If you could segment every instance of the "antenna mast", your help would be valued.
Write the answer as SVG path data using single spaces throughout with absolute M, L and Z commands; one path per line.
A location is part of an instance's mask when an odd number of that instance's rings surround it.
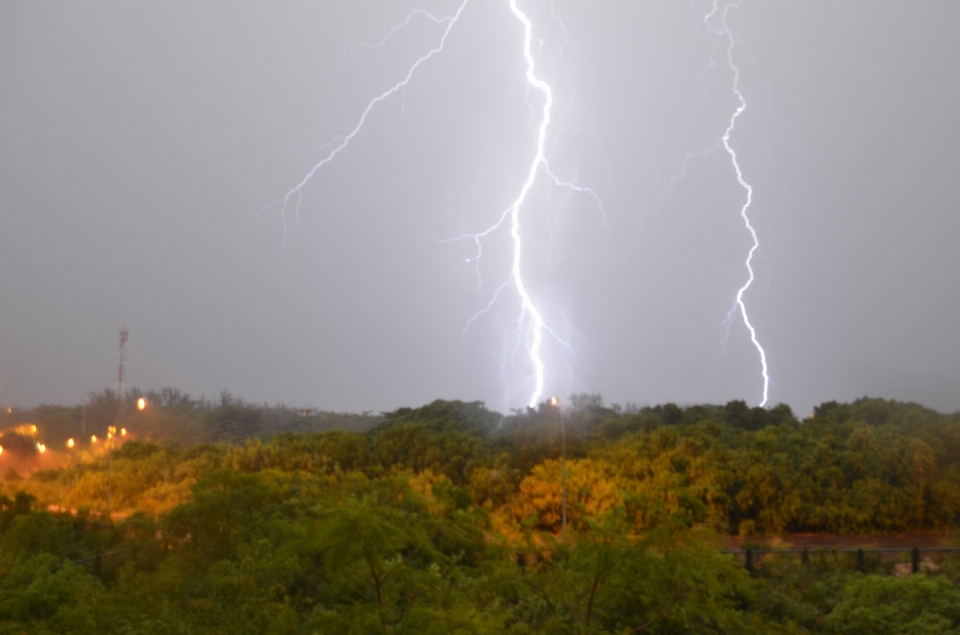
M 119 355 L 118 380 L 118 401 L 123 402 L 124 397 L 125 367 L 126 351 L 125 347 L 129 337 L 129 329 L 125 327 L 119 331 L 119 346 L 120 350 Z

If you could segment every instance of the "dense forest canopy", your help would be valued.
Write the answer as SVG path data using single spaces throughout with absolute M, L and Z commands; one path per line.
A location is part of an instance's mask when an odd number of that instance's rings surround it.
M 9 477 L 4 487 L 11 497 L 21 487 L 46 504 L 103 509 L 106 489 L 105 432 L 111 424 L 130 433 L 112 441 L 113 510 L 167 511 L 187 498 L 195 481 L 212 470 L 232 469 L 247 473 L 275 469 L 328 475 L 360 474 L 369 479 L 397 476 L 445 483 L 462 490 L 472 504 L 486 509 L 497 522 L 517 529 L 530 521 L 537 530 L 557 533 L 562 430 L 565 434 L 570 522 L 578 526 L 602 511 L 628 505 L 638 528 L 657 522 L 654 510 L 663 500 L 695 502 L 696 517 L 719 532 L 746 535 L 789 532 L 866 533 L 950 528 L 960 519 L 960 415 L 945 416 L 917 405 L 872 399 L 822 405 L 801 422 L 783 405 L 771 409 L 749 408 L 742 402 L 681 408 L 672 404 L 632 410 L 604 406 L 598 396 L 578 395 L 567 410 L 546 404 L 506 416 L 487 410 L 482 403 L 438 401 L 417 409 L 403 408 L 389 413 L 352 415 L 246 404 L 225 392 L 218 402 L 197 401 L 170 389 L 145 395 L 150 406 L 141 412 L 131 406 L 142 394 L 134 391 L 120 404 L 111 390 L 92 395 L 85 407 L 42 406 L 32 411 L 13 411 L 0 418 L 5 429 L 0 464 Z M 16 477 L 37 470 L 36 476 L 21 484 Z M 41 455 L 36 447 L 41 441 L 48 450 Z M 95 444 L 84 433 L 101 435 Z
M 952 531 L 960 518 L 960 419 L 911 404 L 864 398 L 848 404 L 826 403 L 801 421 L 785 406 L 753 409 L 738 401 L 719 406 L 606 407 L 598 396 L 578 395 L 564 409 L 548 404 L 503 416 L 480 403 L 437 401 L 420 408 L 353 415 L 247 404 L 225 392 L 216 403 L 169 391 L 92 394 L 84 407 L 45 406 L 0 414 L 0 467 L 7 475 L 0 490 L 0 632 L 342 633 L 507 632 L 517 633 L 862 632 L 864 618 L 876 621 L 870 632 L 953 632 L 960 627 L 960 600 L 951 561 L 942 562 L 939 577 L 887 578 L 847 570 L 836 558 L 799 570 L 797 562 L 768 562 L 754 578 L 720 548 L 725 535 L 756 536 L 797 532 L 870 533 Z M 162 545 L 98 576 L 79 560 L 129 545 Z M 868 608 L 879 597 L 898 610 L 878 617 Z

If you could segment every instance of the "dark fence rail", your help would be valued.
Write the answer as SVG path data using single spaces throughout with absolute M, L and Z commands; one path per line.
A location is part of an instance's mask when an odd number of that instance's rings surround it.
M 113 577 L 123 564 L 133 561 L 136 566 L 148 569 L 154 568 L 166 554 L 169 547 L 161 538 L 148 542 L 95 555 L 72 561 L 73 564 L 85 567 L 89 571 L 99 577 Z
M 921 555 L 925 553 L 960 553 L 960 547 L 864 548 L 836 547 L 817 547 L 819 548 L 731 549 L 724 549 L 721 553 L 732 555 L 743 560 L 745 568 L 750 572 L 754 573 L 757 560 L 767 555 L 799 555 L 804 564 L 809 563 L 810 555 L 821 555 L 847 553 L 856 555 L 856 565 L 859 570 L 866 570 L 866 554 L 895 554 L 910 553 L 911 573 L 918 573 L 921 569 L 922 560 Z M 169 549 L 169 544 L 161 538 L 148 542 L 71 561 L 76 565 L 83 566 L 99 577 L 112 576 L 122 565 L 131 560 L 138 566 L 153 568 L 165 557 Z
M 802 562 L 807 565 L 811 554 L 825 554 L 856 553 L 857 569 L 866 570 L 866 554 L 894 554 L 909 553 L 911 557 L 911 573 L 918 573 L 921 569 L 921 554 L 925 553 L 946 552 L 960 552 L 960 547 L 864 548 L 836 547 L 821 547 L 813 549 L 808 548 L 756 549 L 751 548 L 741 549 L 724 549 L 722 553 L 735 555 L 738 559 L 742 557 L 746 569 L 752 573 L 755 569 L 756 560 L 765 555 L 794 554 L 799 554 Z

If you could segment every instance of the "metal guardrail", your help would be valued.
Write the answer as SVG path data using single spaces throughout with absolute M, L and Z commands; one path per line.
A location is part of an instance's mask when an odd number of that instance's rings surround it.
M 808 563 L 810 553 L 857 553 L 857 568 L 863 571 L 866 567 L 866 553 L 911 553 L 911 573 L 919 573 L 921 566 L 920 554 L 928 552 L 960 552 L 960 547 L 869 548 L 831 547 L 819 547 L 814 549 L 806 548 L 760 549 L 726 549 L 721 552 L 725 554 L 743 555 L 745 568 L 752 573 L 755 569 L 754 557 L 769 554 L 800 554 L 802 562 Z
M 861 548 L 839 547 L 819 547 L 812 549 L 808 548 L 740 549 L 724 549 L 720 553 L 738 556 L 743 556 L 745 568 L 752 573 L 755 569 L 754 557 L 770 554 L 800 554 L 802 562 L 807 563 L 811 553 L 857 553 L 857 568 L 861 570 L 865 569 L 865 558 L 867 553 L 911 553 L 911 573 L 919 573 L 921 566 L 921 553 L 938 552 L 960 552 L 960 547 L 924 547 L 902 548 Z M 168 545 L 161 538 L 148 542 L 71 561 L 75 565 L 94 564 L 94 574 L 102 576 L 104 559 L 128 553 L 135 558 L 139 550 L 161 543 L 165 554 Z
M 128 553 L 135 559 L 140 550 L 152 546 L 161 544 L 165 553 L 167 545 L 161 538 L 148 542 L 103 553 L 72 561 L 72 564 L 84 566 L 93 563 L 94 575 L 101 576 L 103 573 L 103 563 L 105 558 L 110 558 L 123 555 Z

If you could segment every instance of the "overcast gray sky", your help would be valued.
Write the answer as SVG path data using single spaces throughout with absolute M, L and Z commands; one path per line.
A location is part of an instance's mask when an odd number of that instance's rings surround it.
M 508 222 L 483 237 L 480 265 L 474 240 L 436 241 L 490 229 L 517 198 L 536 152 L 544 94 L 527 84 L 523 27 L 506 0 L 469 0 L 438 53 L 420 65 L 405 88 L 375 104 L 350 144 L 303 186 L 300 219 L 274 205 L 354 129 L 371 100 L 404 79 L 414 62 L 436 47 L 462 1 L 57 2 L 0 0 L 0 402 L 24 406 L 81 401 L 88 391 L 115 384 L 118 329 L 129 326 L 128 384 L 145 389 L 171 386 L 213 397 L 224 388 L 245 399 L 358 411 L 419 405 L 437 398 L 480 400 L 501 411 L 526 405 L 534 388 L 529 325 L 510 277 L 513 249 Z M 770 404 L 786 402 L 803 416 L 817 403 L 867 395 L 915 401 L 946 411 L 960 410 L 960 218 L 956 212 L 960 158 L 960 3 L 953 1 L 744 1 L 726 12 L 745 107 L 729 139 L 754 195 L 748 212 L 761 243 L 753 261 L 757 279 L 743 297 L 769 364 Z M 720 140 L 738 106 L 724 32 L 708 1 L 519 1 L 532 23 L 537 76 L 554 90 L 544 153 L 553 175 L 599 196 L 555 184 L 542 165 L 519 214 L 524 285 L 544 319 L 544 395 L 595 392 L 619 403 L 762 401 L 761 361 L 738 312 L 725 345 L 722 324 L 748 274 L 744 263 L 752 240 L 739 214 L 747 195 Z M 490 309 L 464 328 L 506 282 Z

